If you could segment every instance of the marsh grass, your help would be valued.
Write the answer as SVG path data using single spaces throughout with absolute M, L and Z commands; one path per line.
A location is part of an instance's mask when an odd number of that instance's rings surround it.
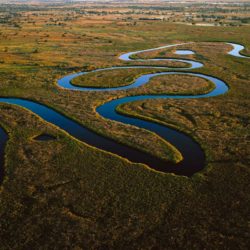
M 156 246 L 160 249 L 223 249 L 246 249 L 248 245 L 248 223 L 246 219 L 249 213 L 249 179 L 247 138 L 248 134 L 249 88 L 249 61 L 229 56 L 224 53 L 231 48 L 219 42 L 230 41 L 246 45 L 244 53 L 249 54 L 249 26 L 235 27 L 212 27 L 190 26 L 158 21 L 140 21 L 135 25 L 128 25 L 121 20 L 114 19 L 108 20 L 98 16 L 86 17 L 62 21 L 66 25 L 60 25 L 49 19 L 67 17 L 69 9 L 61 9 L 24 10 L 12 19 L 22 27 L 18 28 L 10 24 L 1 24 L 0 45 L 1 56 L 0 71 L 1 76 L 0 95 L 33 99 L 54 108 L 99 133 L 117 140 L 149 151 L 155 154 L 166 156 L 167 145 L 161 142 L 157 136 L 141 129 L 106 120 L 98 116 L 95 111 L 96 107 L 109 100 L 129 95 L 153 93 L 152 86 L 158 84 L 157 91 L 206 91 L 207 83 L 197 81 L 203 89 L 196 88 L 197 84 L 185 85 L 188 90 L 174 84 L 178 79 L 169 77 L 156 79 L 143 88 L 126 91 L 106 93 L 84 93 L 67 91 L 57 87 L 56 80 L 69 73 L 119 65 L 132 65 L 118 60 L 118 55 L 126 52 L 156 47 L 170 43 L 190 41 L 197 42 L 184 47 L 196 51 L 194 58 L 202 61 L 206 65 L 195 72 L 213 75 L 226 81 L 231 89 L 227 94 L 219 97 L 203 100 L 150 100 L 146 102 L 136 102 L 120 107 L 122 112 L 129 113 L 132 109 L 134 116 L 142 116 L 174 126 L 195 138 L 206 152 L 207 164 L 203 171 L 190 178 L 154 172 L 142 164 L 132 164 L 126 160 L 80 143 L 53 126 L 46 123 L 27 111 L 15 106 L 0 105 L 0 124 L 9 132 L 9 140 L 6 149 L 5 179 L 1 187 L 0 201 L 0 249 L 79 249 L 83 248 L 102 249 L 151 249 Z M 42 133 L 48 133 L 56 136 L 57 140 L 45 142 L 33 141 L 33 137 Z M 162 83 L 166 80 L 170 85 L 163 87 Z M 126 78 L 125 74 L 121 73 L 122 79 Z M 142 55 L 149 57 L 158 55 Z

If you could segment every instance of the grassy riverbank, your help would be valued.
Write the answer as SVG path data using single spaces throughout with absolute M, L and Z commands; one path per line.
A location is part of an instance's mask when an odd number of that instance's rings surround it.
M 21 11 L 14 19 L 20 28 L 7 24 L 1 24 L 0 45 L 1 56 L 0 63 L 0 95 L 33 99 L 52 107 L 101 134 L 159 155 L 167 156 L 168 148 L 157 136 L 144 130 L 105 120 L 95 113 L 96 107 L 111 99 L 131 95 L 166 92 L 189 93 L 193 91 L 206 91 L 212 86 L 198 78 L 189 83 L 191 77 L 168 76 L 152 79 L 150 83 L 141 88 L 118 92 L 102 93 L 83 93 L 63 90 L 56 85 L 56 80 L 63 76 L 77 71 L 121 65 L 134 65 L 134 62 L 123 62 L 118 59 L 119 55 L 126 52 L 156 47 L 170 43 L 195 41 L 196 43 L 179 47 L 193 50 L 198 54 L 185 57 L 199 60 L 205 64 L 204 68 L 195 71 L 221 78 L 228 83 L 230 90 L 225 96 L 201 100 L 152 100 L 128 104 L 120 107 L 120 112 L 131 113 L 168 124 L 186 132 L 200 143 L 206 154 L 207 164 L 205 170 L 191 178 L 158 173 L 140 164 L 135 164 L 80 143 L 53 126 L 44 122 L 26 110 L 10 105 L 0 104 L 0 123 L 9 133 L 10 138 L 6 150 L 5 178 L 0 192 L 0 249 L 151 249 L 155 247 L 162 249 L 247 249 L 248 238 L 249 171 L 247 162 L 249 153 L 247 142 L 249 111 L 249 60 L 236 58 L 226 55 L 231 46 L 213 42 L 231 41 L 244 44 L 247 48 L 243 53 L 250 54 L 249 26 L 235 27 L 208 27 L 180 25 L 161 21 L 138 21 L 135 26 L 114 19 L 84 18 L 60 20 L 68 16 L 68 10 L 49 11 L 45 9 L 38 11 Z M 124 80 L 137 76 L 138 72 L 128 76 L 126 71 L 120 71 L 121 83 L 118 75 L 112 76 L 114 84 L 124 84 Z M 41 142 L 31 139 L 40 132 L 56 136 L 57 140 Z M 140 55 L 140 57 L 173 56 L 173 50 L 168 50 Z M 91 75 L 87 82 L 98 86 L 103 83 Z M 101 76 L 110 81 L 108 72 Z M 49 18 L 59 19 L 56 23 Z

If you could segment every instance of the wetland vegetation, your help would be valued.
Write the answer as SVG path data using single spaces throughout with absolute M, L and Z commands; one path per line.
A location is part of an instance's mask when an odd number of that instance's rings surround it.
M 184 249 L 247 249 L 249 245 L 249 164 L 249 74 L 250 60 L 233 57 L 227 54 L 232 48 L 226 41 L 245 45 L 244 55 L 250 55 L 250 30 L 247 23 L 238 20 L 247 19 L 248 3 L 244 1 L 245 6 L 227 5 L 216 8 L 216 14 L 225 16 L 216 27 L 180 24 L 168 17 L 158 21 L 159 16 L 167 12 L 175 13 L 172 18 L 179 19 L 178 14 L 185 16 L 178 6 L 143 4 L 139 6 L 123 4 L 103 6 L 96 3 L 86 4 L 76 4 L 0 5 L 1 24 L 0 35 L 0 97 L 26 98 L 47 105 L 101 135 L 161 157 L 170 157 L 169 146 L 155 134 L 143 129 L 106 119 L 96 113 L 96 108 L 110 100 L 127 96 L 153 94 L 195 94 L 209 92 L 215 86 L 204 79 L 185 75 L 166 75 L 155 77 L 141 87 L 123 91 L 95 92 L 71 91 L 58 87 L 57 80 L 71 73 L 115 66 L 152 65 L 148 62 L 120 61 L 119 56 L 123 53 L 178 43 L 193 42 L 181 46 L 137 54 L 134 58 L 140 59 L 159 58 L 183 58 L 202 62 L 204 66 L 191 72 L 216 76 L 226 82 L 230 88 L 227 94 L 212 98 L 186 100 L 166 99 L 144 100 L 125 104 L 118 107 L 119 111 L 126 115 L 150 119 L 182 131 L 199 143 L 206 156 L 205 168 L 190 178 L 156 172 L 143 164 L 131 163 L 125 159 L 90 146 L 75 139 L 68 134 L 23 108 L 5 103 L 0 103 L 0 126 L 7 132 L 9 137 L 5 150 L 4 178 L 0 188 L 0 249 Z M 105 87 L 128 85 L 141 74 L 158 72 L 158 69 L 120 69 L 110 72 L 89 73 L 88 77 L 75 79 L 73 83 L 80 86 Z M 160 61 L 152 64 L 185 68 L 186 64 Z M 176 48 L 195 51 L 193 55 L 175 55 Z M 54 139 L 42 141 L 33 139 L 40 135 L 50 135 Z M 188 8 L 198 15 L 202 5 L 193 6 Z M 145 20 L 146 11 L 152 11 L 152 20 Z

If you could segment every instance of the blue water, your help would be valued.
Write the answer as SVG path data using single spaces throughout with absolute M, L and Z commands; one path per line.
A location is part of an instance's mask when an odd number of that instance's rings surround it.
M 180 55 L 191 55 L 196 54 L 191 50 L 177 50 L 176 49 L 175 54 Z
M 111 88 L 107 87 L 103 88 L 83 87 L 76 86 L 71 83 L 71 80 L 79 76 L 86 75 L 90 73 L 104 71 L 109 71 L 119 69 L 133 69 L 137 68 L 144 69 L 157 69 L 161 70 L 172 69 L 174 68 L 161 67 L 143 66 L 134 66 L 130 67 L 114 67 L 103 69 L 99 69 L 87 72 L 84 72 L 76 73 L 66 76 L 59 80 L 58 81 L 58 85 L 63 88 L 70 90 L 85 91 L 96 91 L 101 92 L 106 91 L 110 91 L 127 90 L 139 87 L 145 83 L 141 84 L 141 79 L 145 78 L 143 77 L 148 77 L 148 75 L 144 75 L 140 78 L 136 79 L 136 81 L 130 85 L 118 87 L 113 87 Z M 183 62 L 189 64 L 189 68 L 175 68 L 175 70 L 196 69 L 203 67 L 203 64 L 199 62 L 188 60 L 175 59 L 171 59 L 171 61 Z M 165 60 L 165 59 L 153 59 L 159 61 Z M 166 59 L 166 61 L 169 61 L 169 59 Z
M 115 141 L 97 134 L 89 129 L 54 110 L 42 104 L 33 101 L 17 98 L 0 98 L 0 103 L 6 103 L 20 106 L 25 108 L 36 114 L 48 122 L 55 125 L 68 133 L 74 137 L 88 144 L 98 148 L 121 156 L 128 159 L 133 162 L 143 163 L 158 171 L 177 174 L 181 175 L 190 176 L 202 169 L 205 165 L 205 156 L 199 145 L 191 138 L 183 133 L 165 126 L 151 122 L 118 114 L 116 111 L 118 105 L 135 101 L 151 99 L 190 99 L 214 97 L 220 95 L 225 94 L 228 90 L 226 83 L 221 80 L 214 77 L 201 74 L 173 71 L 175 72 L 166 72 L 150 74 L 146 74 L 137 78 L 133 84 L 126 86 L 114 88 L 89 88 L 73 86 L 70 82 L 72 79 L 80 75 L 88 74 L 90 72 L 82 72 L 66 76 L 58 81 L 59 86 L 70 90 L 85 91 L 120 91 L 139 87 L 149 82 L 152 77 L 163 75 L 171 75 L 175 74 L 186 75 L 190 75 L 206 79 L 214 83 L 214 89 L 210 92 L 206 94 L 196 95 L 148 95 L 130 96 L 110 101 L 98 107 L 97 112 L 105 118 L 146 129 L 154 132 L 173 145 L 180 151 L 183 157 L 182 161 L 176 164 L 162 160 L 152 155 L 140 151 L 131 147 L 118 143 Z M 4 147 L 7 140 L 7 135 L 0 127 L 0 164 L 2 172 L 1 177 L 3 176 Z M 189 64 L 189 70 L 202 67 L 203 63 L 181 59 L 152 59 L 149 61 L 158 60 L 172 60 L 185 62 Z M 130 61 L 130 56 L 138 53 L 176 46 L 172 45 L 153 49 L 128 53 L 120 56 L 120 59 Z M 94 71 L 114 70 L 118 68 L 153 68 L 166 69 L 166 67 L 134 66 L 128 67 L 114 67 L 106 69 L 99 69 Z M 241 47 L 237 47 L 234 43 L 234 50 L 228 53 L 237 57 Z M 138 62 L 143 60 L 134 60 Z
M 243 45 L 232 43 L 226 43 L 228 44 L 232 46 L 233 46 L 233 50 L 232 50 L 229 52 L 227 53 L 230 55 L 241 58 L 250 58 L 249 56 L 245 56 L 239 53 L 243 50 L 244 50 L 245 47 Z

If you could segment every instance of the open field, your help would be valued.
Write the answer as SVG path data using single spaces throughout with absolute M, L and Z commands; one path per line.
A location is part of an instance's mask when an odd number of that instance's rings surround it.
M 163 76 L 154 78 L 147 84 L 140 88 L 124 91 L 103 93 L 68 91 L 57 86 L 57 80 L 70 73 L 115 66 L 143 65 L 139 62 L 122 62 L 118 58 L 122 53 L 182 42 L 195 42 L 177 48 L 194 50 L 196 55 L 182 56 L 174 54 L 175 48 L 138 54 L 137 58 L 169 57 L 193 59 L 204 63 L 204 67 L 195 71 L 223 79 L 231 87 L 227 94 L 219 97 L 200 100 L 151 100 L 119 106 L 119 112 L 156 121 L 178 129 L 193 137 L 202 147 L 206 155 L 206 169 L 190 178 L 156 172 L 141 164 L 134 164 L 114 155 L 101 151 L 75 140 L 67 134 L 22 108 L 0 103 L 0 125 L 10 134 L 5 157 L 5 177 L 0 190 L 0 249 L 178 249 L 247 249 L 249 245 L 249 140 L 249 75 L 250 60 L 231 57 L 225 53 L 232 48 L 223 42 L 234 42 L 246 45 L 244 55 L 250 55 L 250 29 L 247 23 L 231 18 L 236 16 L 244 20 L 248 18 L 249 6 L 239 7 L 241 11 L 228 12 L 236 6 L 230 4 L 223 13 L 222 23 L 212 27 L 178 24 L 177 14 L 163 20 L 145 20 L 146 10 L 153 12 L 152 17 L 157 18 L 165 12 L 178 13 L 184 18 L 181 7 L 176 6 L 169 9 L 159 6 L 152 9 L 146 4 L 140 8 L 112 5 L 107 8 L 94 3 L 83 6 L 76 4 L 58 4 L 53 7 L 41 4 L 37 6 L 27 5 L 12 6 L 0 5 L 0 96 L 11 96 L 31 99 L 46 104 L 98 133 L 163 158 L 171 158 L 171 147 L 152 132 L 104 119 L 96 113 L 96 107 L 112 99 L 129 95 L 171 93 L 203 93 L 209 91 L 213 86 L 205 80 L 189 76 Z M 87 78 L 75 79 L 74 84 L 85 86 L 114 86 L 127 85 L 142 73 L 155 71 L 142 69 L 130 71 L 124 70 L 89 74 Z M 43 133 L 53 135 L 57 140 L 37 141 L 32 138 Z M 190 22 L 206 22 L 196 18 L 198 11 Z M 165 65 L 170 66 L 185 66 L 181 64 Z

